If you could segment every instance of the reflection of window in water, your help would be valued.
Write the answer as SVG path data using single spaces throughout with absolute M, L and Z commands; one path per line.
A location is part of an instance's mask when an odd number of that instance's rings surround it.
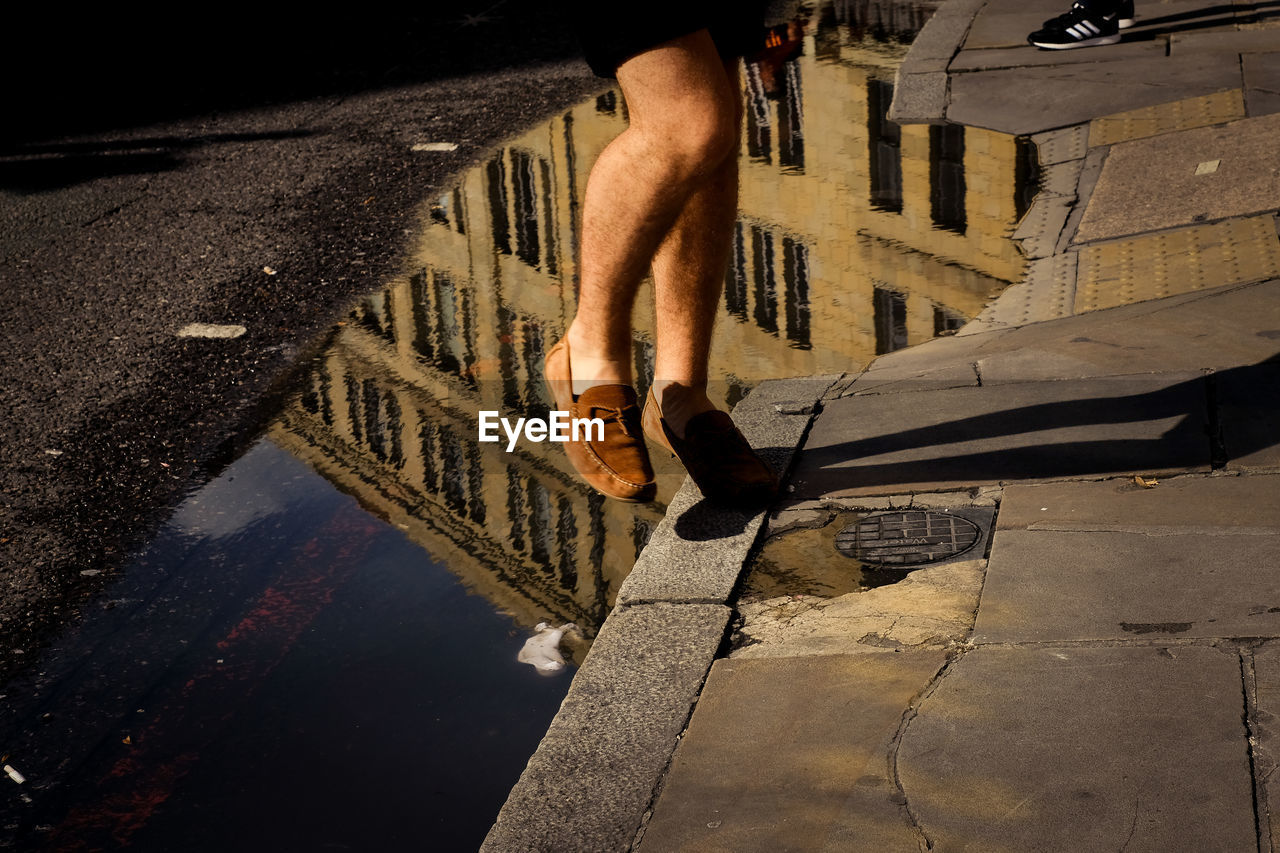
M 475 362 L 474 295 L 470 289 L 459 289 L 449 274 L 436 270 L 423 270 L 410 277 L 410 292 L 414 322 L 413 349 L 426 361 L 439 369 L 460 376 L 473 388 L 475 383 L 471 372 Z
M 488 161 L 485 168 L 492 230 L 495 250 L 501 254 L 512 254 L 512 242 L 514 237 L 514 254 L 527 265 L 553 275 L 557 273 L 558 261 L 556 255 L 552 192 L 553 186 L 550 164 L 542 157 L 522 149 L 508 147 Z
M 505 165 L 502 151 L 486 162 L 486 183 L 489 197 L 490 227 L 496 251 L 503 254 L 511 254 L 508 213 L 508 200 Z
M 772 163 L 771 120 L 768 102 L 760 76 L 759 66 L 749 62 L 746 66 L 746 136 L 748 155 L 751 159 L 766 163 Z
M 967 225 L 965 205 L 966 186 L 964 168 L 964 127 L 959 125 L 932 125 L 930 129 L 930 164 L 932 221 L 938 227 L 964 234 Z
M 441 196 L 430 208 L 430 217 L 433 221 L 444 225 L 462 235 L 466 235 L 465 216 L 463 209 L 463 196 L 460 187 L 456 187 L 452 191 Z
M 877 286 L 874 290 L 873 300 L 874 306 L 874 322 L 876 337 L 876 354 L 879 355 L 907 347 L 907 331 L 906 324 L 907 314 L 906 295 L 883 286 Z
M 901 131 L 899 125 L 887 119 L 887 112 L 892 101 L 894 88 L 891 81 L 873 79 L 868 81 L 868 110 L 870 189 L 870 202 L 873 208 L 900 213 L 903 205 L 901 155 Z
M 551 564 L 551 541 L 553 533 L 551 514 L 551 497 L 547 489 L 538 481 L 528 480 L 530 512 L 530 555 L 536 563 L 545 568 L 549 568 Z
M 943 306 L 935 304 L 933 308 L 934 329 L 933 333 L 935 337 L 955 332 L 961 328 L 968 321 L 964 315 Z
M 752 244 L 752 260 L 754 309 L 753 316 L 758 326 L 769 333 L 777 333 L 776 286 L 774 267 L 774 246 L 772 233 L 754 224 L 751 228 Z
M 516 254 L 531 267 L 538 268 L 540 261 L 540 247 L 534 169 L 534 158 L 526 152 L 513 149 L 511 153 L 513 180 L 516 245 Z
M 423 488 L 425 492 L 434 494 L 439 492 L 441 488 L 440 477 L 441 470 L 438 459 L 439 445 L 439 428 L 431 418 L 427 417 L 422 420 L 419 435 L 419 445 L 423 469 Z
M 301 404 L 305 410 L 311 414 L 318 414 L 325 425 L 332 427 L 334 423 L 331 394 L 331 380 L 326 363 L 320 362 L 311 372 L 301 398 Z
M 523 552 L 525 548 L 525 528 L 527 516 L 525 495 L 523 485 L 523 475 L 511 465 L 506 465 L 507 479 L 507 515 L 510 533 L 509 540 L 512 547 L 518 552 Z
M 1029 209 L 1039 189 L 1041 174 L 1037 147 L 1028 137 L 1017 137 L 1015 144 L 1016 150 L 1014 200 L 1017 219 L 1021 219 Z
M 525 416 L 543 417 L 548 409 L 542 377 L 542 366 L 545 356 L 544 328 L 537 319 L 518 313 L 505 306 L 500 306 L 498 310 L 499 354 L 499 370 L 503 387 L 503 405 L 507 409 Z
M 468 441 L 467 447 L 468 467 L 468 496 L 467 509 L 469 517 L 477 523 L 481 524 L 485 522 L 487 513 L 484 498 L 484 479 L 483 458 L 477 444 Z
M 589 520 L 589 533 L 591 546 L 588 558 L 590 566 L 598 574 L 602 568 L 605 553 L 606 533 L 604 514 L 604 496 L 592 491 L 587 494 L 587 501 Z
M 726 311 L 741 322 L 747 322 L 749 296 L 752 304 L 751 317 L 762 331 L 775 335 L 779 332 L 777 278 L 778 262 L 776 245 L 781 244 L 781 270 L 783 281 L 783 307 L 785 318 L 785 336 L 796 348 L 807 349 L 811 347 L 810 328 L 810 247 L 791 236 L 778 236 L 767 226 L 740 221 L 736 224 L 729 268 L 726 274 L 725 289 Z M 749 233 L 750 254 L 746 251 Z M 748 278 L 752 285 L 748 293 Z
M 791 58 L 782 63 L 776 70 L 762 67 L 761 63 L 747 63 L 746 68 L 747 131 L 748 157 L 761 162 L 772 163 L 773 130 L 774 124 L 772 113 L 776 109 L 777 123 L 778 162 L 780 166 L 790 171 L 802 172 L 804 168 L 804 140 L 802 88 L 798 58 Z M 765 80 L 764 73 L 772 75 L 770 80 Z
M 367 446 L 377 459 L 398 468 L 403 467 L 404 461 L 401 432 L 402 420 L 400 403 L 393 392 L 380 390 L 377 380 L 371 378 L 359 381 L 349 375 L 345 378 L 347 411 L 352 439 L 356 445 Z
M 382 292 L 370 295 L 357 304 L 351 315 L 354 322 L 359 326 L 386 340 L 393 345 L 396 343 L 394 318 L 392 312 L 392 300 L 391 289 L 387 288 Z
M 803 106 L 799 64 L 797 59 L 792 59 L 783 64 L 783 89 L 778 103 L 779 151 L 779 161 L 781 166 L 797 171 L 804 171 L 804 156 Z
M 937 3 L 913 3 L 900 0 L 832 0 L 829 7 L 831 11 L 828 26 L 842 24 L 848 27 L 853 41 L 871 40 L 879 42 L 893 41 L 910 42 L 933 13 Z M 821 27 L 827 16 L 823 15 L 819 19 Z
M 354 441 L 358 444 L 364 444 L 361 411 L 361 390 L 359 385 L 353 377 L 348 375 L 344 377 L 345 381 L 346 398 L 348 414 L 348 420 L 350 424 Z
M 548 408 L 544 400 L 545 386 L 542 380 L 543 363 L 545 359 L 544 330 L 541 324 L 535 320 L 527 320 L 522 326 L 521 348 L 525 379 L 524 411 L 541 417 Z
M 556 528 L 556 535 L 558 550 L 558 570 L 560 586 L 571 593 L 576 587 L 577 581 L 576 559 L 578 530 L 572 504 L 567 498 L 562 495 L 557 498 L 558 510 L 558 522 Z
M 727 312 L 745 322 L 747 314 L 747 263 L 745 251 L 744 224 L 740 219 L 736 224 L 729 268 L 726 275 L 725 298 Z
M 783 240 L 783 272 L 785 291 L 786 336 L 797 348 L 810 349 L 809 263 L 808 246 L 787 236 Z

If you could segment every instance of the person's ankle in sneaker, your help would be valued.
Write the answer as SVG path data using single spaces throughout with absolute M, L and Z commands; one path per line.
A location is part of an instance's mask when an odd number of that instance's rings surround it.
M 1113 44 L 1120 41 L 1119 28 L 1119 3 L 1093 4 L 1099 7 L 1110 6 L 1110 9 L 1089 7 L 1078 1 L 1069 12 L 1052 21 L 1053 25 L 1029 34 L 1028 42 L 1043 49 L 1066 49 Z
M 1135 17 L 1134 0 L 1121 0 L 1121 2 L 1114 4 L 1117 17 L 1118 28 L 1122 30 L 1132 27 L 1135 23 Z M 1065 23 L 1070 17 L 1071 13 L 1069 12 L 1043 22 L 1042 29 L 1062 29 Z M 1095 3 L 1091 5 L 1084 3 L 1096 12 L 1108 13 L 1112 10 L 1106 6 Z

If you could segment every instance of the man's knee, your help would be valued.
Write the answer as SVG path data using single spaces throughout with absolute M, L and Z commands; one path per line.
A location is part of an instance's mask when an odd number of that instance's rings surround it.
M 693 179 L 713 172 L 727 160 L 736 156 L 739 143 L 739 126 L 737 110 L 731 101 L 709 104 L 707 108 L 686 116 L 683 120 L 671 123 L 654 142 L 660 149 L 660 156 L 665 156 L 682 177 Z

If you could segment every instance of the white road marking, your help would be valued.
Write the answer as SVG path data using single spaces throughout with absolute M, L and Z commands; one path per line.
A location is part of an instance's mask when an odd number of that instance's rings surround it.
M 191 323 L 176 332 L 178 337 L 212 338 L 227 339 L 239 337 L 246 333 L 247 329 L 241 325 L 229 325 L 198 323 Z

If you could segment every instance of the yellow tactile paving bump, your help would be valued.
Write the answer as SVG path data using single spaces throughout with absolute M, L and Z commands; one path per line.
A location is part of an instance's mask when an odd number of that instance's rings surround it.
M 1160 105 L 1132 110 L 1098 118 L 1091 122 L 1088 137 L 1090 146 L 1100 146 L 1167 133 L 1212 125 L 1245 117 L 1243 90 L 1233 89 L 1204 96 L 1189 98 Z
M 1105 242 L 1082 248 L 1079 253 L 1075 301 L 1076 314 L 1199 290 L 1266 279 L 1280 276 L 1280 241 L 1273 216 L 1266 215 L 1227 221 L 1210 225 L 1174 229 L 1132 238 Z

